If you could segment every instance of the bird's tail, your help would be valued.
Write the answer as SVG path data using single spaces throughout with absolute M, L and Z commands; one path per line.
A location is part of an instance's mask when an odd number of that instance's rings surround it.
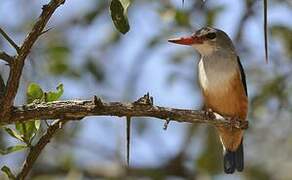
M 235 169 L 240 172 L 243 171 L 244 167 L 244 157 L 243 148 L 243 144 L 242 139 L 241 143 L 236 151 L 224 150 L 224 172 L 228 174 L 230 174 L 234 173 Z

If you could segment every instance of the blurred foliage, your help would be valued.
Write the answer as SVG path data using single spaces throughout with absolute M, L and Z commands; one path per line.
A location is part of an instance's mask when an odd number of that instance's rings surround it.
M 264 171 L 262 167 L 258 166 L 252 166 L 248 168 L 245 171 L 246 178 L 250 180 L 271 180 L 273 179 L 270 174 L 268 174 L 265 170 Z
M 190 19 L 189 19 L 190 17 L 188 12 L 180 10 L 177 10 L 175 13 L 175 22 L 176 22 L 178 26 L 183 26 L 190 27 Z
M 270 80 L 270 81 L 263 85 L 262 87 L 252 99 L 250 103 L 251 105 L 251 109 L 253 109 L 253 113 L 251 113 L 254 117 L 255 113 L 259 114 L 261 112 L 260 109 L 263 109 L 263 104 L 268 104 L 268 101 L 272 100 L 274 98 L 278 99 L 281 103 L 282 104 L 286 106 L 288 105 L 288 101 L 289 97 L 287 90 L 286 92 L 287 86 L 286 78 L 285 76 L 277 75 L 279 76 L 275 76 L 275 78 Z
M 105 75 L 104 71 L 102 67 L 102 64 L 98 63 L 99 62 L 93 59 L 89 58 L 88 58 L 84 66 L 85 71 L 89 73 L 94 77 L 97 82 L 101 82 L 105 79 Z
M 48 67 L 50 72 L 55 75 L 60 75 L 65 73 L 68 72 L 69 66 L 68 64 L 70 51 L 68 47 L 67 46 L 57 45 L 57 46 L 53 44 L 53 45 L 48 47 L 47 52 L 49 56 L 49 65 Z
M 283 42 L 283 46 L 285 49 L 289 59 L 292 60 L 292 28 L 288 27 L 289 26 L 279 25 L 275 25 L 271 27 L 270 27 L 272 35 L 277 38 L 278 38 Z
M 202 150 L 202 154 L 201 154 L 196 162 L 196 166 L 197 165 L 199 170 L 203 170 L 202 171 L 211 175 L 220 174 L 218 173 L 222 172 L 222 161 L 223 161 L 222 157 L 222 153 L 221 144 L 218 137 L 218 133 L 216 132 L 214 128 L 207 128 L 206 135 L 206 141 L 204 149 Z
M 218 6 L 216 7 L 215 7 L 211 9 L 210 8 L 207 12 L 206 19 L 206 24 L 210 26 L 214 25 L 216 21 L 217 16 L 222 12 L 224 11 L 225 7 L 223 6 Z

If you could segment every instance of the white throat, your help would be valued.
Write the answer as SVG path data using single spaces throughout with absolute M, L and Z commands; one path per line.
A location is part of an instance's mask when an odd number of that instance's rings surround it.
M 215 91 L 219 89 L 223 89 L 224 85 L 229 82 L 229 81 L 234 75 L 238 70 L 237 57 L 234 53 L 226 54 L 216 51 L 206 56 L 202 56 L 199 62 L 198 67 L 198 72 L 199 80 L 201 87 L 205 90 L 211 91 Z
M 205 43 L 201 44 L 196 44 L 192 45 L 193 48 L 197 50 L 200 54 L 205 56 L 209 56 L 215 52 L 216 52 L 217 48 L 216 46 L 211 46 L 208 44 Z

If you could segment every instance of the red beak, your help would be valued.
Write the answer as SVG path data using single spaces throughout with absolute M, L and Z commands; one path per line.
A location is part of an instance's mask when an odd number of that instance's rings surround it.
M 201 44 L 203 43 L 203 39 L 202 37 L 194 36 L 191 36 L 187 37 L 183 37 L 179 38 L 169 39 L 168 42 L 179 44 L 186 45 Z

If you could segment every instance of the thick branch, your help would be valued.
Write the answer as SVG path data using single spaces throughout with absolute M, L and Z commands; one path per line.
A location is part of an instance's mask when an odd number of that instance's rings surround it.
M 230 126 L 230 121 L 226 120 L 218 114 L 213 119 L 211 116 L 207 116 L 205 111 L 195 110 L 187 110 L 171 108 L 162 107 L 153 105 L 152 102 L 142 101 L 138 101 L 144 98 L 145 100 L 145 96 L 136 101 L 132 103 L 108 102 L 110 103 L 103 102 L 99 99 L 95 98 L 94 100 L 81 100 L 59 101 L 52 102 L 46 103 L 32 104 L 20 107 L 15 107 L 9 120 L 2 121 L 2 123 L 7 124 L 18 122 L 24 122 L 28 121 L 32 119 L 66 119 L 79 120 L 87 116 L 116 116 L 120 117 L 124 116 L 135 117 L 153 117 L 161 119 L 173 120 L 178 122 L 201 123 L 205 123 L 217 126 Z M 245 129 L 247 125 L 246 123 L 237 121 L 238 123 L 231 125 L 236 128 L 240 128 Z
M 31 169 L 33 165 L 37 159 L 44 148 L 50 141 L 54 134 L 61 128 L 62 128 L 63 123 L 65 123 L 65 121 L 57 121 L 56 123 L 48 127 L 46 134 L 42 136 L 35 146 L 33 146 L 31 147 L 29 152 L 23 165 L 21 172 L 17 175 L 16 179 L 19 180 L 23 180 L 27 176 Z
M 5 93 L 2 104 L 2 115 L 1 120 L 9 118 L 10 112 L 19 86 L 20 76 L 21 78 L 22 71 L 26 57 L 27 57 L 32 47 L 40 35 L 41 35 L 44 28 L 51 16 L 58 7 L 66 1 L 64 0 L 51 0 L 49 4 L 43 6 L 43 10 L 40 16 L 37 21 L 34 25 L 33 28 L 24 41 L 19 50 L 14 62 L 10 66 L 10 71 L 8 79 Z

